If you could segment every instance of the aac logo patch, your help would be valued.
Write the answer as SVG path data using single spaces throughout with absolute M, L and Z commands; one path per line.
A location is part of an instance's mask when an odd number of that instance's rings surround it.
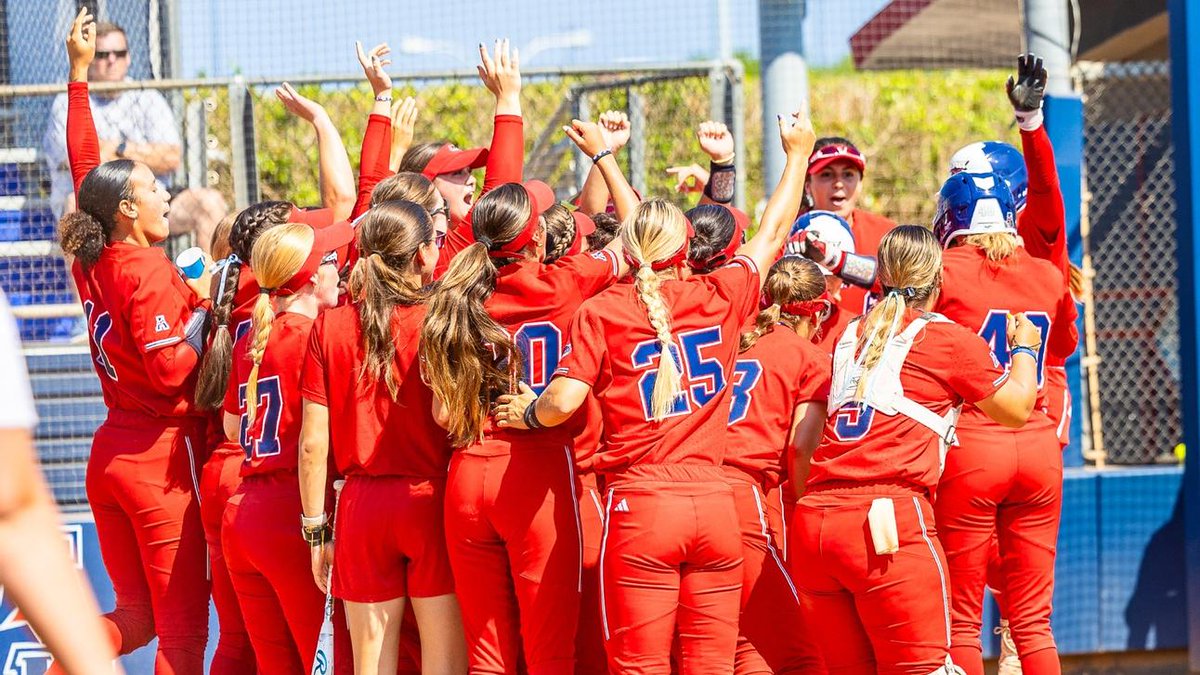
M 169 330 L 169 325 L 164 315 L 159 314 L 155 316 L 155 332 L 161 333 Z

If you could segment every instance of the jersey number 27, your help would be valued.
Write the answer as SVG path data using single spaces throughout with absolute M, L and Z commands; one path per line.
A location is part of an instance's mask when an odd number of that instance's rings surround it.
M 257 434 L 252 437 L 248 423 L 248 414 L 242 413 L 240 421 L 239 444 L 249 459 L 278 455 L 281 450 L 278 434 L 281 410 L 283 405 L 280 381 L 278 375 L 266 378 L 260 379 L 257 386 L 258 406 L 256 412 Z M 238 392 L 240 408 L 244 410 L 246 406 L 246 384 L 240 384 Z

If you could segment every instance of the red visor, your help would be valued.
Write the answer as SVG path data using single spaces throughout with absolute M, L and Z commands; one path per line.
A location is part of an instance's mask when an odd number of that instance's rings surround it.
M 422 171 L 422 175 L 431 180 L 438 175 L 458 172 L 465 168 L 477 169 L 487 164 L 488 148 L 475 148 L 463 150 L 458 149 L 452 144 L 446 144 L 438 149 Z
M 494 258 L 512 258 L 528 245 L 536 233 L 540 217 L 545 211 L 557 202 L 552 189 L 543 182 L 534 180 L 521 183 L 530 201 L 530 216 L 521 232 L 513 240 L 500 244 L 494 250 L 489 244 L 489 255 Z
M 810 156 L 807 172 L 810 175 L 817 173 L 830 164 L 839 161 L 846 161 L 857 167 L 861 173 L 865 170 L 865 156 L 854 146 L 843 144 L 831 144 L 815 150 Z
M 314 230 L 314 240 L 311 251 L 299 270 L 285 283 L 276 289 L 260 288 L 260 292 L 266 292 L 273 296 L 282 296 L 291 295 L 301 290 L 309 283 L 326 257 L 331 254 L 338 255 L 338 251 L 345 248 L 356 234 L 348 221 L 340 221 L 324 227 L 308 225 Z
M 581 252 L 586 237 L 594 232 L 596 228 L 594 221 L 588 216 L 578 211 L 573 211 L 572 216 L 575 222 L 575 237 L 571 245 L 565 255 L 572 255 Z

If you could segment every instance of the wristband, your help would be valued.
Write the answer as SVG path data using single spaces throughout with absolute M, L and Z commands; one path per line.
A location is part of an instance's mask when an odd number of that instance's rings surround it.
M 1037 354 L 1033 348 L 1025 346 L 1015 346 L 1010 351 L 1010 359 L 1016 355 L 1022 353 L 1027 354 L 1033 358 L 1036 362 L 1037 358 Z
M 538 419 L 536 413 L 536 408 L 537 398 L 526 407 L 523 416 L 523 421 L 530 430 L 534 430 L 544 428 L 544 425 Z
M 302 536 L 307 543 L 312 547 L 320 546 L 330 541 L 330 530 L 327 524 L 315 529 L 301 528 Z
M 327 514 L 323 513 L 321 515 L 313 517 L 302 515 L 301 520 L 302 528 L 309 529 L 316 529 L 322 527 L 327 524 L 328 520 Z
M 1044 117 L 1041 108 L 1033 111 L 1020 111 L 1014 110 L 1014 115 L 1021 130 L 1029 132 L 1035 131 L 1043 125 Z
M 609 156 L 613 154 L 612 150 L 606 148 L 600 152 L 595 155 L 591 158 L 594 164 L 604 157 Z
M 732 165 L 734 160 L 736 156 L 736 153 L 731 153 L 728 156 L 720 159 L 711 159 L 711 163 L 717 165 Z
M 376 95 L 374 100 L 377 102 L 392 102 L 393 98 L 391 93 L 382 93 L 377 95 Z
M 734 199 L 736 188 L 736 167 L 732 164 L 720 164 L 715 161 L 710 161 L 710 177 L 704 188 L 703 194 L 716 204 L 730 204 Z

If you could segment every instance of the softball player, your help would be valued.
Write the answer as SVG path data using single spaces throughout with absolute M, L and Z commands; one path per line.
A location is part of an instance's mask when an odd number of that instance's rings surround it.
M 852 322 L 835 349 L 828 419 L 792 523 L 793 556 L 806 567 L 796 578 L 807 625 L 812 629 L 830 673 L 930 674 L 955 672 L 949 662 L 950 628 L 946 563 L 937 536 L 930 499 L 937 482 L 943 450 L 952 437 L 956 407 L 966 400 L 1003 425 L 1021 426 L 1030 415 L 1036 396 L 1036 357 L 1028 345 L 1037 343 L 1038 329 L 1021 315 L 1005 324 L 1006 335 L 1016 335 L 1008 374 L 999 367 L 984 339 L 938 315 L 928 314 L 941 286 L 941 247 L 930 232 L 920 226 L 902 226 L 885 235 L 879 248 L 879 273 L 886 296 L 861 319 Z
M 156 672 L 202 674 L 207 631 L 208 599 L 204 537 L 199 514 L 197 473 L 203 461 L 206 421 L 192 401 L 196 368 L 204 346 L 209 312 L 208 275 L 185 282 L 160 249 L 151 246 L 167 237 L 167 194 L 144 164 L 123 159 L 102 164 L 88 96 L 87 69 L 95 54 L 95 26 L 87 9 L 79 11 L 66 42 L 71 65 L 68 92 L 67 145 L 79 210 L 64 217 L 58 224 L 63 251 L 74 258 L 71 271 L 84 309 L 94 363 L 109 414 L 96 432 L 87 469 L 87 489 L 103 557 L 116 594 L 116 608 L 104 617 L 112 644 L 123 655 L 159 637 Z
M 742 608 L 735 673 L 814 673 L 822 670 L 818 648 L 802 624 L 798 596 L 785 567 L 786 563 L 777 543 L 780 533 L 774 530 L 769 513 L 770 498 L 789 477 L 803 482 L 805 476 L 790 476 L 797 453 L 807 461 L 820 439 L 824 425 L 830 377 L 830 357 L 810 339 L 833 304 L 817 264 L 790 255 L 775 263 L 765 282 L 761 311 L 742 338 L 732 381 L 733 393 L 724 466 L 735 497 L 744 550 Z M 792 509 L 786 508 L 780 513 L 786 523 Z M 803 563 L 797 563 L 797 573 L 802 574 Z
M 1059 673 L 1059 662 L 1049 624 L 1054 559 L 1062 496 L 1062 458 L 1053 423 L 1044 411 L 1044 400 L 1040 400 L 1028 422 L 1022 429 L 1004 429 L 976 407 L 967 406 L 958 424 L 958 444 L 947 457 L 937 494 L 936 513 L 949 565 L 953 630 L 952 657 L 970 675 L 983 675 L 983 666 L 979 636 L 984 588 L 993 535 L 998 537 L 1005 614 L 1025 673 Z M 1048 261 L 1033 258 L 1020 246 L 1015 225 L 1015 208 L 1008 188 L 996 174 L 959 173 L 951 177 L 941 191 L 933 229 L 947 250 L 943 257 L 945 286 L 936 306 L 944 315 L 984 337 L 1002 365 L 1008 364 L 1009 345 L 1006 326 L 1010 314 L 1021 312 L 1039 328 L 1035 341 L 1018 343 L 1035 351 L 1038 388 L 1044 383 L 1045 355 L 1056 337 L 1051 331 L 1062 306 L 1065 283 L 1061 271 Z
M 611 672 L 667 672 L 674 637 L 678 636 L 680 673 L 732 673 L 736 646 L 742 553 L 733 494 L 720 467 L 725 451 L 730 395 L 726 383 L 733 373 L 740 327 L 757 309 L 762 281 L 758 270 L 775 259 L 800 200 L 800 177 L 814 137 L 807 122 L 786 123 L 780 118 L 781 135 L 788 159 L 781 182 L 767 208 L 759 232 L 725 268 L 684 281 L 691 227 L 679 209 L 658 199 L 638 205 L 621 232 L 626 254 L 636 269 L 634 284 L 619 285 L 583 304 L 571 325 L 569 350 L 548 388 L 538 397 L 526 386 L 520 396 L 500 396 L 497 415 L 501 427 L 556 428 L 569 420 L 594 390 L 603 414 L 603 444 L 594 465 L 607 484 L 605 529 L 601 557 L 602 617 Z M 605 150 L 599 128 L 576 121 L 567 133 L 585 153 L 595 156 Z M 615 162 L 606 157 L 602 169 L 616 171 Z M 659 359 L 664 349 L 673 358 Z
M 582 417 L 566 427 L 529 435 L 493 427 L 483 402 L 510 390 L 513 375 L 537 389 L 545 388 L 564 351 L 567 323 L 583 301 L 615 282 L 625 271 L 619 241 L 593 254 L 569 256 L 553 265 L 544 265 L 546 234 L 543 213 L 555 203 L 553 192 L 542 182 L 502 185 L 481 198 L 471 214 L 475 242 L 457 257 L 432 295 L 421 338 L 424 368 L 456 452 L 450 464 L 446 506 L 446 534 L 465 625 L 473 673 L 515 673 L 522 654 L 530 673 L 572 673 L 580 593 L 581 539 L 572 437 L 587 422 Z M 618 192 L 622 211 L 636 199 L 622 178 Z M 492 352 L 479 351 L 486 343 Z
M 355 303 L 324 311 L 314 323 L 302 372 L 300 389 L 304 404 L 299 466 L 303 531 L 311 546 L 314 578 L 323 591 L 332 555 L 337 559 L 332 579 L 334 595 L 344 601 L 358 675 L 395 673 L 399 657 L 401 621 L 409 598 L 420 626 L 421 659 L 454 674 L 467 672 L 460 614 L 448 562 L 442 516 L 449 448 L 446 437 L 432 416 L 432 394 L 421 378 L 418 356 L 419 331 L 426 311 L 424 286 L 431 282 L 439 251 L 432 220 L 423 207 L 410 202 L 392 201 L 372 209 L 358 225 L 359 260 L 350 276 L 350 293 Z M 326 490 L 330 452 L 338 472 L 346 477 L 337 517 L 335 546 L 329 547 Z
M 254 245 L 252 271 L 263 287 L 256 298 L 251 328 L 234 347 L 235 363 L 224 405 L 223 427 L 228 439 L 244 450 L 241 485 L 228 502 L 220 530 L 222 546 L 234 589 L 243 612 L 260 673 L 302 674 L 311 672 L 325 600 L 308 572 L 308 548 L 296 534 L 295 523 L 300 507 L 297 472 L 302 408 L 297 364 L 302 363 L 313 322 L 319 311 L 336 305 L 338 298 L 337 251 L 344 255 L 354 231 L 346 222 L 318 230 L 304 224 L 288 224 L 266 231 Z M 336 672 L 353 672 L 348 638 L 343 649 L 335 649 Z

